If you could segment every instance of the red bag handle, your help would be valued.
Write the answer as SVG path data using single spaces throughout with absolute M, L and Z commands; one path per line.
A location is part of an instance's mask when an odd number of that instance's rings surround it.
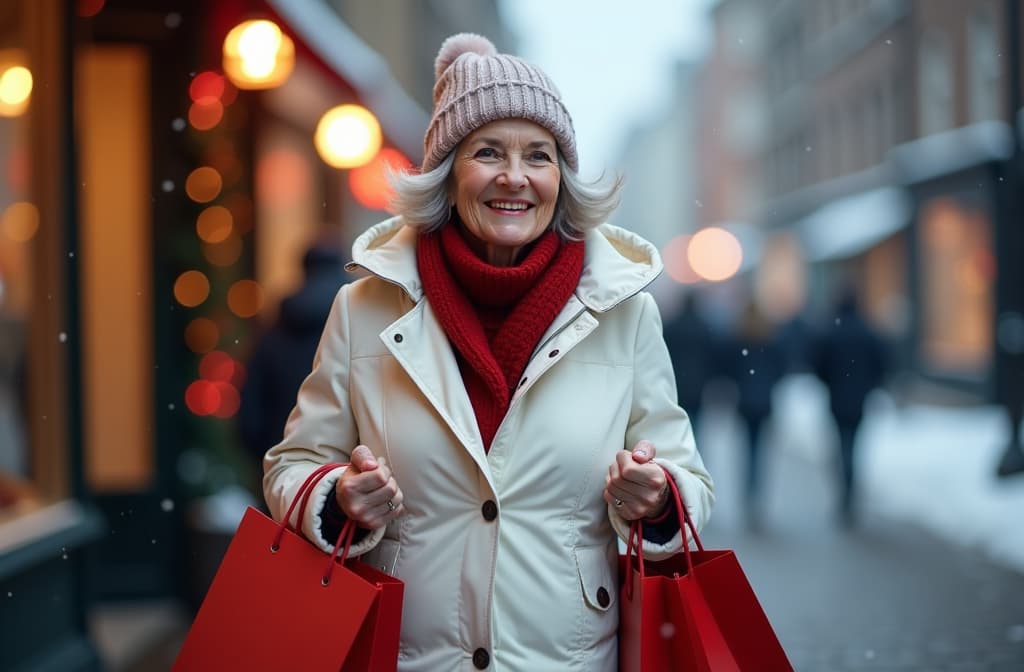
M 299 508 L 297 519 L 300 530 L 294 530 L 301 534 L 301 526 L 310 496 L 318 483 L 330 472 L 339 467 L 346 467 L 350 463 L 329 463 L 317 467 L 306 479 L 300 487 L 280 524 L 270 551 L 276 553 L 279 548 L 285 529 L 289 529 L 291 515 L 297 504 Z M 344 563 L 347 558 L 357 525 L 353 520 L 349 519 L 344 523 L 329 559 L 327 566 L 321 580 L 322 585 L 328 585 L 340 551 L 341 562 Z
M 685 529 L 689 529 L 699 551 L 703 552 L 703 546 L 691 517 L 685 505 L 677 485 L 671 475 L 665 468 L 661 467 L 665 473 L 679 521 L 680 527 L 683 532 L 683 552 L 685 556 L 688 573 L 692 574 L 693 564 L 689 544 L 685 538 Z M 633 550 L 635 549 L 639 572 L 641 581 L 645 576 L 642 542 L 642 520 L 638 519 L 631 522 L 627 543 L 626 570 L 626 597 L 631 600 L 633 583 L 631 579 L 633 562 Z

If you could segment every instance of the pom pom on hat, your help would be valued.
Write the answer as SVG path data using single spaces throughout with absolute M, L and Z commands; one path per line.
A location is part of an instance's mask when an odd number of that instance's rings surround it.
M 434 108 L 424 141 L 424 159 L 421 168 L 424 173 L 436 168 L 461 140 L 476 129 L 496 120 L 520 118 L 536 123 L 550 131 L 571 170 L 578 170 L 578 158 L 572 121 L 554 84 L 546 74 L 537 67 L 513 55 L 498 53 L 493 43 L 485 37 L 471 33 L 460 33 L 447 38 L 442 44 L 435 60 Z
M 434 69 L 436 79 L 440 79 L 445 70 L 461 55 L 465 53 L 475 53 L 482 56 L 492 56 L 498 53 L 493 43 L 485 37 L 474 33 L 460 33 L 449 37 L 443 42 L 435 60 Z

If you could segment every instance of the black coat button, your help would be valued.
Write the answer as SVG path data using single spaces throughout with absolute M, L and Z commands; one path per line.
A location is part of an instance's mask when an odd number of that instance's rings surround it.
M 481 510 L 484 519 L 489 522 L 495 520 L 498 514 L 498 508 L 496 504 L 493 500 L 487 500 L 482 506 Z
M 553 358 L 557 356 L 559 353 L 559 349 L 555 349 L 549 352 L 549 358 Z
M 394 335 L 394 341 L 397 343 L 401 343 L 403 340 L 403 335 L 399 333 Z
M 489 665 L 490 657 L 488 651 L 482 648 L 478 648 L 473 655 L 473 663 L 476 668 L 481 670 L 487 668 Z
M 597 593 L 597 599 L 598 603 L 602 608 L 606 608 L 610 603 L 610 596 L 608 590 L 603 586 L 598 588 Z

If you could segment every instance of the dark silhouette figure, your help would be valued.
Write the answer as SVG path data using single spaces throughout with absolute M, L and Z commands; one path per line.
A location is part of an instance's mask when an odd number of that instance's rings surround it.
M 714 341 L 710 327 L 697 310 L 694 294 L 690 293 L 685 296 L 682 307 L 663 327 L 664 338 L 672 361 L 676 384 L 678 404 L 688 413 L 693 430 L 696 435 L 702 407 L 702 401 L 705 385 L 714 374 Z
M 856 473 L 855 448 L 856 437 L 863 418 L 865 400 L 869 393 L 882 384 L 886 370 L 886 354 L 883 339 L 861 316 L 855 295 L 847 292 L 839 301 L 835 318 L 820 334 L 813 357 L 814 372 L 829 389 L 830 407 L 839 435 L 839 511 L 841 522 L 848 525 L 854 522 Z
M 240 435 L 246 451 L 256 466 L 257 474 L 262 478 L 262 460 L 265 452 L 281 440 L 287 418 L 296 401 L 297 391 L 309 371 L 335 295 L 346 279 L 341 252 L 333 246 L 318 244 L 308 249 L 303 258 L 304 280 L 302 287 L 281 302 L 278 318 L 259 340 L 248 363 L 246 381 L 241 392 L 241 403 L 238 419 Z M 262 493 L 261 487 L 255 491 Z
M 771 324 L 754 301 L 749 301 L 740 320 L 736 334 L 728 341 L 727 350 L 720 355 L 727 375 L 735 382 L 738 396 L 736 410 L 746 429 L 748 454 L 747 469 L 745 481 L 745 506 L 748 524 L 756 531 L 762 522 L 761 509 L 763 433 L 766 422 L 772 416 L 774 388 L 786 371 L 786 351 Z
M 1024 316 L 1019 312 L 1011 310 L 1003 313 L 999 316 L 997 326 L 997 344 L 994 369 L 996 400 L 1004 408 L 1009 424 L 1009 440 L 997 465 L 996 475 L 1002 478 L 1024 473 L 1024 446 L 1021 441 L 1021 425 L 1024 420 Z

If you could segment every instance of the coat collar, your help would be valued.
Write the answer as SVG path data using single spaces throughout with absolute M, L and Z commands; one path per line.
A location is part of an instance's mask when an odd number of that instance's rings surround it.
M 589 309 L 599 313 L 606 312 L 619 303 L 639 292 L 652 282 L 663 271 L 660 256 L 653 245 L 636 234 L 609 224 L 604 224 L 586 233 L 583 271 L 574 295 Z M 417 232 L 403 223 L 400 217 L 394 217 L 373 226 L 358 237 L 353 245 L 352 260 L 346 267 L 350 271 L 362 268 L 383 279 L 399 286 L 417 303 L 423 298 L 422 282 L 418 274 L 415 249 Z

